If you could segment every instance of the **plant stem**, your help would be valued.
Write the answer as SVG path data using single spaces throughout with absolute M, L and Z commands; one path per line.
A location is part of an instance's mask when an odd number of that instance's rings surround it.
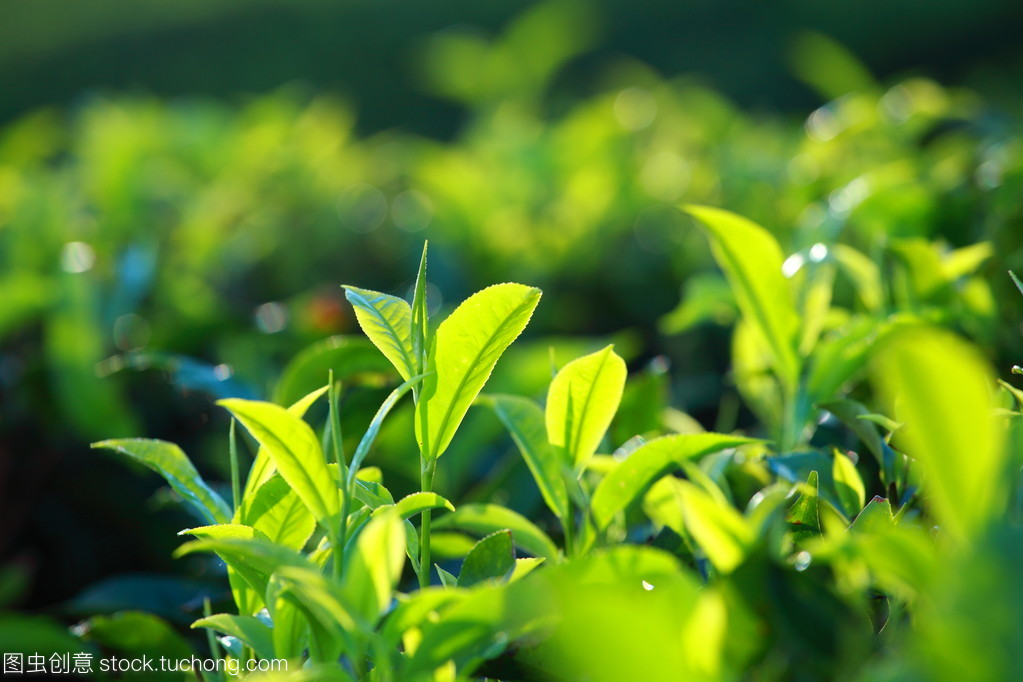
M 568 512 L 562 521 L 565 538 L 565 555 L 567 559 L 572 556 L 575 543 L 574 538 L 575 534 L 574 523 L 574 508 L 570 502 Z
M 420 563 L 419 582 L 421 589 L 430 586 L 431 562 L 430 533 L 431 519 L 431 510 L 427 509 L 422 512 L 420 547 Z M 434 475 L 436 468 L 436 461 L 423 459 L 421 469 L 421 488 L 423 492 L 432 492 Z
M 340 581 L 343 571 L 345 544 L 347 540 L 347 526 L 352 488 L 347 482 L 348 476 L 345 461 L 339 412 L 339 388 L 333 378 L 333 370 L 330 370 L 328 395 L 329 405 L 329 424 L 331 435 L 332 451 L 337 468 L 338 482 L 339 489 L 343 491 L 341 512 L 338 531 L 332 540 L 334 547 L 334 567 L 333 574 L 336 580 Z

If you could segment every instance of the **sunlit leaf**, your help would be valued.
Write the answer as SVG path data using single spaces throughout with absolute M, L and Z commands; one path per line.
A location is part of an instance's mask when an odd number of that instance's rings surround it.
M 540 298 L 541 290 L 519 284 L 497 284 L 476 293 L 461 304 L 437 329 L 432 346 L 427 377 L 422 384 L 416 417 L 416 435 L 421 451 L 428 460 L 436 459 L 444 452 L 469 407 L 488 379 L 500 356 L 526 326 Z
M 272 629 L 259 619 L 252 616 L 241 616 L 230 614 L 215 614 L 195 621 L 190 627 L 195 628 L 205 627 L 230 636 L 236 637 L 253 650 L 258 657 L 271 660 L 274 656 Z
M 339 493 L 336 483 L 329 470 L 318 440 L 310 427 L 298 417 L 279 406 L 263 402 L 230 399 L 219 401 L 219 405 L 229 409 L 267 451 L 280 473 L 324 528 L 330 530 L 339 513 Z
M 568 496 L 562 474 L 561 461 L 547 439 L 544 411 L 538 404 L 527 398 L 508 395 L 489 395 L 480 397 L 477 402 L 492 408 L 511 435 L 533 476 L 548 507 L 560 518 L 564 518 L 569 512 Z
M 850 518 L 862 511 L 865 501 L 865 489 L 863 481 L 855 465 L 849 456 L 835 449 L 833 453 L 834 457 L 834 463 L 832 473 L 837 494 L 842 505 L 843 512 Z
M 794 387 L 798 378 L 800 363 L 796 353 L 796 333 L 798 321 L 792 302 L 790 289 L 782 273 L 783 257 L 781 249 L 772 235 L 755 223 L 732 213 L 716 208 L 689 205 L 684 209 L 702 222 L 710 238 L 713 254 L 732 286 L 739 308 L 759 343 L 771 350 L 773 368 L 784 385 Z
M 992 415 L 995 406 L 993 396 L 994 378 L 990 369 L 974 348 L 948 332 L 926 328 L 908 328 L 898 332 L 877 352 L 873 380 L 888 404 L 895 409 L 888 413 L 907 426 L 898 433 L 905 452 L 919 462 L 924 472 L 924 494 L 940 523 L 959 539 L 964 539 L 985 522 L 1000 513 L 1006 503 L 1003 433 Z
M 478 535 L 487 535 L 495 531 L 507 529 L 511 531 L 514 544 L 534 556 L 554 560 L 558 557 L 558 549 L 547 535 L 530 521 L 516 512 L 501 506 L 489 504 L 465 504 L 459 506 L 456 511 L 441 517 L 433 522 L 433 528 L 438 530 L 453 529 L 463 530 Z
M 360 326 L 372 342 L 392 364 L 405 381 L 415 374 L 416 363 L 411 334 L 412 315 L 410 306 L 405 300 L 390 295 L 345 285 L 346 298 L 352 303 Z
M 182 450 L 176 445 L 164 441 L 145 439 L 118 439 L 93 443 L 91 447 L 115 450 L 141 463 L 161 475 L 176 492 L 189 502 L 208 520 L 213 524 L 229 523 L 232 515 L 230 508 L 224 500 L 206 484 Z
M 393 592 L 401 575 L 406 552 L 405 527 L 397 510 L 391 509 L 374 515 L 357 536 L 354 552 L 346 553 L 344 574 L 345 578 L 342 590 L 348 602 L 363 621 L 373 625 L 391 602 Z
M 488 535 L 481 539 L 465 557 L 458 579 L 458 586 L 465 587 L 474 585 L 485 580 L 501 578 L 511 573 L 515 567 L 515 559 L 511 531 L 507 530 L 501 530 Z
M 591 500 L 591 512 L 598 529 L 605 529 L 617 514 L 642 497 L 651 484 L 662 476 L 681 466 L 682 462 L 695 459 L 714 452 L 755 442 L 753 439 L 712 433 L 666 436 L 647 442 L 631 453 L 600 482 Z
M 552 380 L 547 396 L 545 421 L 549 443 L 563 453 L 564 461 L 579 469 L 595 453 L 620 403 L 627 373 L 625 364 L 610 345 L 600 351 L 574 360 L 563 367 Z

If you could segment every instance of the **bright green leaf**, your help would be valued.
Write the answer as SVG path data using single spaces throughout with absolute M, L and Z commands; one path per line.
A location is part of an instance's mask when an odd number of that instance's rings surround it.
M 565 518 L 569 512 L 569 503 L 560 460 L 547 439 L 544 412 L 536 402 L 524 397 L 505 395 L 480 396 L 478 403 L 492 408 L 511 435 L 531 472 L 547 505 L 558 518 Z
M 558 549 L 551 539 L 530 521 L 516 512 L 501 506 L 488 504 L 467 504 L 459 506 L 457 510 L 441 517 L 433 522 L 433 528 L 437 530 L 456 529 L 479 535 L 487 535 L 495 531 L 507 529 L 511 531 L 514 544 L 530 554 L 552 560 L 556 560 L 558 556 Z
M 318 440 L 310 427 L 298 417 L 281 407 L 269 403 L 236 399 L 218 400 L 219 405 L 229 409 L 267 451 L 281 475 L 295 491 L 319 522 L 326 530 L 331 531 L 339 513 L 339 493 L 336 483 L 329 470 Z
M 483 581 L 501 578 L 511 573 L 515 567 L 514 551 L 511 530 L 501 530 L 486 536 L 479 541 L 468 554 L 463 562 L 458 581 L 458 587 L 466 587 L 474 585 Z
M 416 413 L 416 435 L 421 451 L 427 460 L 436 459 L 444 452 L 469 407 L 486 382 L 503 352 L 525 328 L 541 296 L 540 289 L 508 283 L 495 285 L 476 293 L 461 304 L 438 328 L 432 346 L 427 376 L 422 385 Z
M 772 235 L 759 225 L 732 213 L 716 208 L 688 205 L 683 208 L 704 224 L 714 256 L 732 286 L 739 308 L 759 343 L 771 350 L 773 368 L 783 384 L 791 389 L 797 384 L 800 364 L 796 351 L 797 316 L 793 307 L 791 290 L 782 273 L 783 257 L 781 249 Z
M 753 532 L 745 520 L 733 507 L 716 499 L 688 481 L 679 481 L 678 489 L 681 495 L 680 499 L 687 529 L 710 561 L 719 572 L 726 574 L 731 572 L 743 562 L 754 539 Z
M 253 650 L 258 657 L 265 659 L 274 659 L 274 650 L 271 628 L 254 616 L 241 616 L 230 614 L 215 614 L 198 620 L 191 624 L 192 628 L 206 627 L 237 638 Z
M 621 402 L 627 371 L 624 361 L 613 350 L 610 345 L 599 351 L 574 360 L 563 367 L 551 382 L 547 397 L 545 420 L 548 440 L 564 457 L 564 461 L 579 470 L 595 452 Z
M 418 492 L 406 496 L 392 506 L 381 506 L 374 510 L 373 517 L 393 508 L 402 519 L 408 519 L 428 509 L 436 509 L 443 508 L 453 512 L 455 508 L 447 499 L 435 493 L 429 492 Z
M 842 505 L 844 513 L 851 518 L 862 510 L 865 502 L 865 486 L 855 465 L 849 456 L 836 449 L 833 451 L 834 459 L 832 474 L 837 494 Z
M 215 525 L 229 522 L 232 514 L 230 508 L 225 501 L 206 484 L 182 450 L 174 444 L 158 440 L 142 439 L 118 439 L 93 443 L 91 447 L 115 450 L 141 463 L 164 477 L 172 489 L 188 501 L 208 520 Z
M 252 465 L 246 483 L 243 498 L 247 497 L 272 476 L 276 469 L 273 461 L 265 447 L 260 446 Z M 329 390 L 329 386 L 324 385 L 312 391 L 301 398 L 288 407 L 288 412 L 297 417 L 302 418 L 315 401 Z
M 395 587 L 401 576 L 406 550 L 405 528 L 397 510 L 386 510 L 370 519 L 358 535 L 354 552 L 346 553 L 343 592 L 347 601 L 365 622 L 373 625 L 390 604 Z
M 624 510 L 634 501 L 640 499 L 654 481 L 680 466 L 685 461 L 695 459 L 714 452 L 755 442 L 753 439 L 712 433 L 665 436 L 645 443 L 630 454 L 601 481 L 592 497 L 591 510 L 597 528 L 601 530 L 607 527 L 617 514 Z
M 412 316 L 409 304 L 401 298 L 381 293 L 345 285 L 346 298 L 352 303 L 360 326 L 372 342 L 391 363 L 399 373 L 404 381 L 415 375 L 416 364 L 411 335 Z

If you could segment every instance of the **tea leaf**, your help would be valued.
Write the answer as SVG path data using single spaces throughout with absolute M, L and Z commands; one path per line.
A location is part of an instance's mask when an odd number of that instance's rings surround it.
M 368 376 L 393 376 L 391 363 L 366 338 L 338 335 L 319 341 L 299 352 L 283 369 L 273 392 L 273 402 L 284 405 L 296 402 L 315 388 L 324 384 L 329 372 L 333 371 L 336 380 L 346 382 Z
M 426 276 L 428 243 L 424 241 L 423 251 L 414 289 L 413 300 L 411 308 L 411 338 L 415 373 L 425 373 L 427 364 L 427 353 L 429 346 L 430 333 L 428 319 L 428 307 L 426 297 Z
M 218 404 L 230 410 L 267 451 L 281 475 L 295 491 L 317 520 L 329 532 L 339 513 L 339 492 L 329 470 L 318 440 L 310 427 L 298 417 L 281 407 L 269 403 L 236 399 L 218 400 Z
M 472 586 L 485 580 L 501 578 L 513 571 L 515 567 L 515 559 L 511 531 L 507 530 L 494 532 L 480 540 L 468 554 L 463 562 L 458 581 L 458 587 Z
M 845 514 L 851 518 L 860 512 L 863 508 L 865 500 L 865 487 L 857 469 L 851 458 L 835 448 L 833 453 L 834 461 L 832 472 L 835 488 Z
M 243 499 L 255 492 L 256 489 L 272 476 L 276 468 L 266 448 L 261 445 L 253 462 L 246 482 Z M 328 391 L 329 386 L 324 385 L 301 398 L 287 408 L 288 412 L 299 418 L 304 416 L 313 403 Z
M 357 536 L 354 552 L 346 553 L 346 562 L 342 592 L 346 596 L 346 601 L 360 618 L 372 627 L 391 602 L 392 594 L 400 577 L 404 563 L 406 547 L 405 528 L 401 517 L 396 509 L 388 509 L 372 517 Z
M 793 540 L 798 545 L 821 534 L 820 518 L 818 500 L 819 477 L 817 471 L 811 471 L 800 495 L 790 508 L 786 517 Z
M 355 637 L 368 631 L 368 625 L 357 618 L 354 610 L 336 584 L 315 570 L 307 567 L 283 567 L 272 576 L 267 587 L 268 598 L 272 594 L 275 602 L 285 600 L 302 612 L 309 626 L 309 638 L 310 658 L 316 662 L 336 661 L 342 652 L 356 650 Z
M 480 535 L 486 535 L 498 530 L 511 530 L 514 544 L 534 556 L 554 560 L 558 557 L 558 549 L 551 539 L 530 521 L 516 512 L 498 505 L 484 504 L 466 504 L 459 506 L 457 510 L 434 521 L 433 526 L 436 530 L 457 529 Z
M 564 460 L 579 470 L 596 451 L 620 403 L 627 373 L 625 364 L 610 345 L 599 351 L 574 360 L 563 367 L 551 382 L 547 397 L 545 418 L 548 440 L 564 456 Z
M 402 519 L 408 519 L 427 509 L 434 509 L 443 508 L 453 512 L 455 508 L 447 499 L 435 493 L 429 492 L 418 492 L 406 496 L 392 506 L 381 506 L 374 510 L 373 516 L 384 513 L 389 509 L 394 509 Z
M 753 439 L 712 433 L 665 436 L 645 443 L 631 453 L 602 479 L 592 497 L 591 510 L 595 524 L 599 530 L 605 529 L 619 512 L 623 511 L 633 502 L 641 498 L 646 491 L 656 480 L 680 466 L 684 461 L 696 459 L 707 454 L 757 441 Z
M 710 561 L 719 572 L 726 574 L 731 572 L 743 562 L 753 542 L 753 533 L 746 521 L 735 509 L 726 503 L 716 499 L 688 481 L 677 481 L 686 527 Z
M 790 288 L 782 272 L 784 258 L 777 242 L 771 234 L 758 225 L 742 217 L 717 208 L 689 205 L 683 208 L 704 224 L 704 228 L 710 239 L 713 254 L 732 286 L 740 310 L 760 343 L 771 350 L 772 365 L 780 381 L 791 389 L 797 384 L 800 363 L 795 350 L 795 337 L 798 326 L 798 318 L 793 308 Z
M 547 505 L 558 518 L 564 518 L 570 513 L 567 491 L 561 471 L 561 463 L 547 439 L 544 412 L 537 403 L 527 398 L 508 395 L 480 396 L 476 403 L 492 408 L 511 435 L 531 472 Z
M 875 355 L 873 379 L 887 403 L 895 408 L 893 417 L 907 426 L 897 432 L 904 451 L 919 462 L 924 472 L 926 494 L 935 516 L 954 536 L 964 539 L 985 522 L 999 514 L 1005 505 L 1003 432 L 993 417 L 994 404 L 992 390 L 995 383 L 991 370 L 974 348 L 948 332 L 929 328 L 902 328 Z
M 236 522 L 253 527 L 265 534 L 270 541 L 300 551 L 315 529 L 316 521 L 297 494 L 280 475 L 274 475 L 256 490 L 255 494 L 245 498 L 242 505 L 236 513 Z
M 241 616 L 230 614 L 215 614 L 195 621 L 191 626 L 192 629 L 203 627 L 212 629 L 237 638 L 252 649 L 258 657 L 271 660 L 274 656 L 272 629 L 257 618 L 252 616 Z
M 403 380 L 407 380 L 415 374 L 416 363 L 411 334 L 412 317 L 411 308 L 405 300 L 390 295 L 345 285 L 346 298 L 353 304 L 358 323 L 371 341 L 392 364 L 399 373 Z
M 228 523 L 232 515 L 231 509 L 223 499 L 207 485 L 182 450 L 176 445 L 164 441 L 147 439 L 116 439 L 93 443 L 90 447 L 109 449 L 122 453 L 160 474 L 167 481 L 171 488 L 194 506 L 212 524 Z
M 511 283 L 494 285 L 476 293 L 461 304 L 438 328 L 432 346 L 428 368 L 429 373 L 422 386 L 415 427 L 420 450 L 427 460 L 435 460 L 445 451 L 469 407 L 486 382 L 501 355 L 526 326 L 541 296 L 539 289 Z

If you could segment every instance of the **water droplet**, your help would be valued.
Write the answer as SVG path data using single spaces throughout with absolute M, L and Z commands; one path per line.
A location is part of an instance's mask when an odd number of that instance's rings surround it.
M 806 570 L 810 565 L 812 561 L 812 557 L 810 553 L 804 550 L 799 552 L 795 557 L 793 565 L 796 571 L 801 572 Z
M 651 584 L 644 580 L 643 579 L 642 584 L 643 589 L 647 591 L 651 591 L 655 589 L 655 586 Z

